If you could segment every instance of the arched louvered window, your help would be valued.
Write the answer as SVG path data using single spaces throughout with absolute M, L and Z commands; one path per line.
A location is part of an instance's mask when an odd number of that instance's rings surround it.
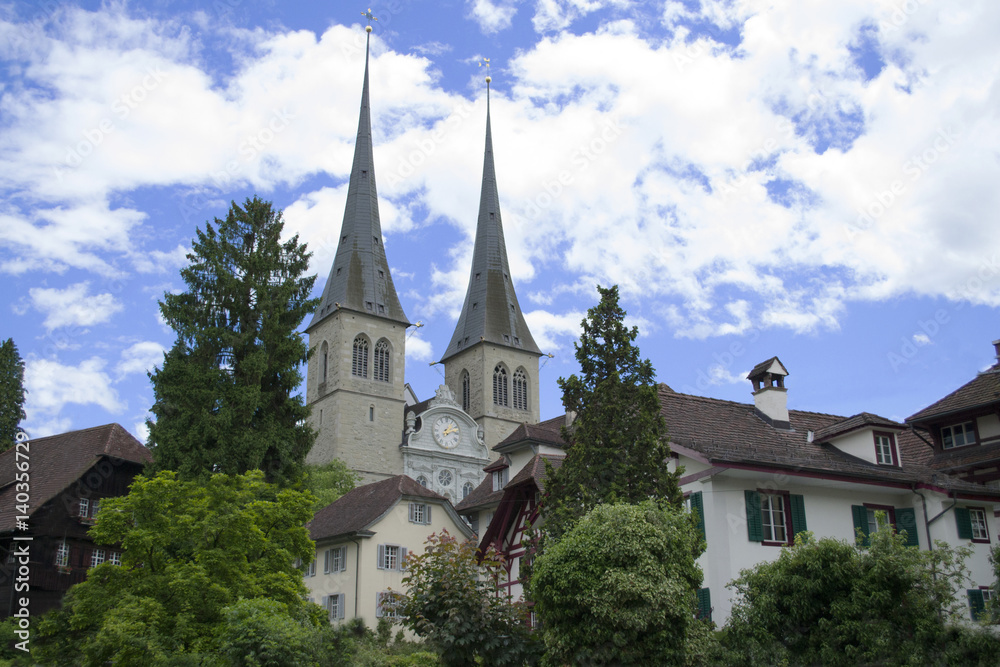
M 470 482 L 466 482 L 463 486 L 462 497 L 464 499 L 470 495 L 474 489 L 474 485 Z
M 470 376 L 468 371 L 463 371 L 461 380 L 462 386 L 462 409 L 467 412 L 470 408 L 470 396 L 471 392 L 470 383 Z
M 512 388 L 513 408 L 521 410 L 528 410 L 528 383 L 526 374 L 523 368 L 518 368 L 513 375 L 512 384 Z
M 353 345 L 352 368 L 352 375 L 364 378 L 368 378 L 368 358 L 369 344 L 366 338 L 362 336 L 355 337 Z
M 373 379 L 382 382 L 390 382 L 390 373 L 389 362 L 390 358 L 389 349 L 389 344 L 387 340 L 382 339 L 375 345 L 373 365 Z
M 327 381 L 328 373 L 328 345 L 326 341 L 324 341 L 321 346 L 320 363 L 320 371 L 321 383 L 325 383 Z
M 507 372 L 502 365 L 497 365 L 494 370 L 493 379 L 493 404 L 506 407 L 509 406 L 508 381 Z

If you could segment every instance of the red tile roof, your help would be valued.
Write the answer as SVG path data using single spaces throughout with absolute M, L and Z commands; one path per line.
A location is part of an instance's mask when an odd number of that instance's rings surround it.
M 989 369 L 979 374 L 976 378 L 929 406 L 904 420 L 908 423 L 926 423 L 951 414 L 994 404 L 1000 403 L 1000 362 Z
M 33 512 L 70 486 L 102 458 L 128 461 L 141 465 L 152 462 L 150 451 L 119 424 L 114 423 L 31 440 L 27 443 L 31 492 L 30 508 Z M 25 460 L 17 458 L 16 451 L 25 452 L 15 447 L 0 453 L 0 532 L 13 530 L 15 526 L 16 462 Z
M 513 432 L 494 447 L 494 451 L 502 451 L 517 443 L 529 441 L 551 445 L 564 448 L 565 443 L 561 435 L 561 429 L 565 422 L 565 416 L 559 416 L 534 424 L 521 423 Z
M 314 541 L 357 532 L 367 529 L 380 518 L 404 496 L 424 498 L 449 503 L 447 498 L 421 485 L 406 475 L 398 475 L 381 481 L 355 488 L 336 501 L 316 512 L 313 519 L 308 525 L 311 537 Z

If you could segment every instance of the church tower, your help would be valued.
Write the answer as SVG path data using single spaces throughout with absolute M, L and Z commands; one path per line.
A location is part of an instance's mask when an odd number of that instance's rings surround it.
M 496 445 L 522 423 L 537 423 L 539 419 L 539 359 L 541 353 L 533 339 L 522 314 L 510 275 L 502 225 L 494 163 L 489 106 L 489 84 L 491 80 L 487 75 L 487 111 L 485 152 L 479 212 L 472 267 L 463 308 L 449 345 L 441 361 L 446 365 L 445 378 L 460 405 L 483 428 L 485 444 L 489 447 Z
M 336 255 L 318 308 L 306 332 L 313 355 L 309 362 L 306 400 L 311 408 L 310 424 L 319 434 L 306 462 L 319 465 L 338 457 L 369 482 L 402 473 L 403 461 L 399 450 L 404 403 L 405 330 L 410 326 L 394 288 L 382 240 L 374 170 L 369 99 L 368 46 L 366 42 L 366 56 L 359 124 L 344 216 Z

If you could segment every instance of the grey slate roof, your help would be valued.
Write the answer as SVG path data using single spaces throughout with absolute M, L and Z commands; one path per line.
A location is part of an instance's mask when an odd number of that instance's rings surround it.
M 486 141 L 480 205 L 472 267 L 466 298 L 451 341 L 441 361 L 445 361 L 459 352 L 481 342 L 514 348 L 541 355 L 524 320 L 511 280 L 503 232 L 494 164 L 489 107 L 489 97 L 487 97 Z
M 814 436 L 816 442 L 824 442 L 836 436 L 861 428 L 869 426 L 879 427 L 895 431 L 905 430 L 905 426 L 893 421 L 871 413 L 863 412 L 856 415 L 817 430 Z
M 392 281 L 382 239 L 375 179 L 369 100 L 368 48 L 366 43 L 366 56 L 360 116 L 353 164 L 349 184 L 347 199 L 337 252 L 319 306 L 309 326 L 313 327 L 339 307 L 380 317 L 406 325 L 410 324 L 401 306 Z

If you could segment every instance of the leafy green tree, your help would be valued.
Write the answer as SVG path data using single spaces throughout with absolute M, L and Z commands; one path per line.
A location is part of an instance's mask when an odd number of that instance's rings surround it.
M 256 469 L 264 470 L 268 480 L 284 484 L 301 481 L 303 461 L 316 436 L 305 422 L 308 412 L 300 395 L 292 395 L 302 380 L 300 365 L 308 359 L 308 347 L 296 330 L 318 301 L 309 297 L 315 277 L 305 277 L 310 255 L 296 235 L 282 243 L 283 215 L 255 196 L 240 207 L 234 201 L 226 218 L 197 231 L 187 267 L 180 272 L 188 290 L 178 294 L 166 294 L 159 307 L 165 319 L 178 335 L 161 368 L 150 374 L 156 399 L 151 410 L 157 419 L 147 421 L 156 467 L 178 471 L 184 479 L 203 478 L 213 472 L 237 474 Z
M 954 623 L 968 612 L 954 594 L 968 578 L 963 564 L 970 552 L 968 548 L 954 548 L 939 540 L 931 552 L 905 546 L 905 539 L 886 522 L 870 538 L 870 545 L 825 538 L 815 542 L 810 533 L 800 533 L 793 548 L 783 549 L 777 559 L 744 571 L 732 585 L 738 594 L 723 642 L 733 653 L 728 661 L 734 664 L 856 665 L 861 664 L 900 665 L 949 664 L 976 664 L 976 655 L 984 655 L 984 638 Z M 994 636 L 992 646 L 995 656 L 1000 644 Z
M 121 566 L 107 562 L 91 570 L 87 579 L 69 590 L 60 609 L 50 613 L 39 624 L 40 637 L 33 646 L 33 657 L 48 665 L 102 665 L 109 662 L 122 665 L 228 664 L 219 658 L 224 647 L 250 646 L 254 635 L 261 640 L 260 651 L 267 652 L 270 639 L 281 633 L 309 645 L 312 635 L 328 624 L 321 607 L 305 602 L 306 589 L 294 559 L 311 560 L 315 551 L 304 524 L 312 517 L 312 495 L 267 484 L 258 470 L 241 476 L 213 475 L 203 484 L 178 480 L 173 472 L 161 472 L 152 478 L 137 477 L 128 496 L 105 499 L 91 535 L 98 545 L 121 545 Z M 234 633 L 233 620 L 246 616 L 259 626 L 264 614 L 277 628 L 270 634 Z M 270 599 L 265 610 L 239 601 Z
M 24 370 L 24 363 L 12 338 L 0 343 L 0 451 L 4 451 L 14 445 L 20 423 L 26 416 L 23 407 L 25 399 L 25 390 L 23 386 Z
M 333 459 L 324 465 L 306 465 L 306 486 L 316 499 L 314 509 L 318 510 L 332 503 L 354 488 L 360 477 L 357 473 L 353 472 L 346 464 L 338 459 Z
M 603 504 L 590 511 L 578 523 L 537 557 L 529 591 L 541 624 L 548 665 L 687 665 L 689 636 L 696 633 L 696 594 L 702 582 L 702 572 L 695 562 L 705 546 L 688 513 L 649 501 L 637 505 Z
M 437 649 L 443 665 L 466 666 L 481 663 L 489 665 L 520 665 L 534 661 L 536 646 L 525 621 L 525 610 L 521 604 L 511 604 L 500 585 L 505 580 L 506 572 L 502 558 L 491 548 L 477 561 L 476 544 L 470 541 L 460 542 L 445 530 L 438 534 L 432 534 L 426 541 L 424 554 L 411 554 L 407 560 L 407 574 L 403 581 L 408 593 L 400 599 L 405 624 Z
M 242 599 L 223 609 L 224 623 L 221 631 L 220 652 L 232 667 L 327 667 L 331 657 L 326 645 L 333 640 L 332 628 L 328 625 L 322 628 L 312 626 L 304 609 L 297 619 L 290 614 L 285 606 L 274 600 L 257 598 L 253 599 Z
M 679 473 L 670 473 L 667 467 L 670 457 L 666 425 L 661 413 L 653 367 L 634 344 L 639 329 L 624 326 L 625 311 L 618 305 L 618 286 L 605 289 L 598 286 L 601 299 L 582 322 L 583 332 L 575 347 L 582 374 L 559 379 L 565 409 L 577 415 L 571 426 L 563 428 L 563 438 L 568 442 L 565 461 L 558 470 L 547 464 L 544 531 L 556 540 L 592 508 L 601 503 L 638 503 L 650 498 L 679 506 L 682 496 L 678 484 Z

